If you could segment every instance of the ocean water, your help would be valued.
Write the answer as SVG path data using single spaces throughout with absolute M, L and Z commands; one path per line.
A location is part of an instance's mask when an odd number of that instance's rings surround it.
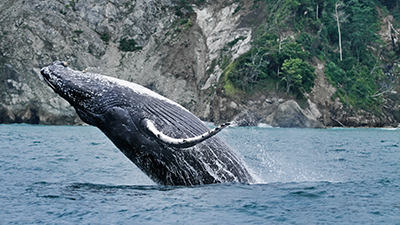
M 400 129 L 289 129 L 250 127 L 239 127 L 227 128 L 218 135 L 223 139 L 241 156 L 258 180 L 257 184 L 219 184 L 190 187 L 173 187 L 156 185 L 124 156 L 97 128 L 88 126 L 56 126 L 0 125 L 0 224 L 400 224 Z

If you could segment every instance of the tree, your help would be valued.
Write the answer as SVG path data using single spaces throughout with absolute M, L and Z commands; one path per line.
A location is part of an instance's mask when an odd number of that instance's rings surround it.
M 257 52 L 249 51 L 243 58 L 240 62 L 242 63 L 236 66 L 228 75 L 229 79 L 236 85 L 242 88 L 243 91 L 250 91 L 253 87 L 253 85 L 258 83 L 260 80 L 265 79 L 268 75 L 265 73 L 270 62 L 269 63 L 268 57 L 269 53 L 260 48 Z
M 349 15 L 349 22 L 343 30 L 346 37 L 349 49 L 353 56 L 357 58 L 358 62 L 364 63 L 368 63 L 369 59 L 371 56 L 371 47 L 378 48 L 377 44 L 379 39 L 378 34 L 380 27 L 380 23 L 379 16 L 377 11 L 376 6 L 372 0 L 351 0 L 346 3 L 346 10 Z M 375 63 L 371 59 L 370 63 Z
M 120 41 L 120 50 L 126 52 L 140 50 L 143 48 L 141 46 L 137 46 L 137 44 L 135 40 L 133 39 L 122 38 Z
M 301 74 L 300 65 L 302 61 L 300 59 L 296 58 L 296 59 L 286 59 L 282 65 L 282 72 L 284 76 L 281 80 L 286 81 L 286 92 L 289 93 L 291 87 L 296 84 L 301 83 L 302 78 Z
M 282 65 L 282 72 L 284 76 L 282 80 L 286 82 L 286 92 L 290 93 L 290 88 L 295 87 L 300 91 L 309 91 L 309 90 L 313 85 L 313 83 L 315 75 L 313 68 L 307 64 L 307 63 L 302 60 L 298 58 L 294 58 L 296 59 L 286 59 Z
M 298 8 L 301 4 L 301 3 L 296 0 L 286 0 L 284 6 L 285 7 L 289 8 L 288 9 L 293 11 L 294 19 L 296 16 L 296 12 Z
M 337 23 L 339 39 L 339 45 L 340 61 L 342 61 L 343 60 L 342 55 L 342 46 L 341 35 L 340 24 L 346 21 L 346 20 L 348 16 L 349 15 L 345 15 L 344 11 L 340 10 L 344 5 L 344 3 L 338 1 L 335 5 L 335 12 L 333 15 Z

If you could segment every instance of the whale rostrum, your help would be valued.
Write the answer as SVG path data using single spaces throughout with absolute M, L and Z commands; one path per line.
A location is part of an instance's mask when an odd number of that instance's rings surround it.
M 179 139 L 173 138 L 166 135 L 157 129 L 152 121 L 148 119 L 143 119 L 142 122 L 143 124 L 160 142 L 173 147 L 182 148 L 188 148 L 193 146 L 204 141 L 220 132 L 223 129 L 229 126 L 230 124 L 229 122 L 222 124 L 219 126 L 209 131 L 197 136 L 191 138 Z

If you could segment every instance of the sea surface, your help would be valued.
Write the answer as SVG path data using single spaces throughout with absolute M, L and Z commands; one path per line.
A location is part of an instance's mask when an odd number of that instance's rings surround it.
M 256 184 L 218 184 L 190 187 L 176 187 L 156 185 L 132 163 L 95 127 L 86 126 L 0 125 L 0 224 L 400 224 L 400 129 L 293 129 L 254 127 L 239 127 L 227 128 L 218 135 L 241 156 L 258 180 Z

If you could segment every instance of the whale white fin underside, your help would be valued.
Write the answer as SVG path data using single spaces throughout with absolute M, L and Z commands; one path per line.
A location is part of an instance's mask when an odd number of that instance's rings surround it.
M 158 130 L 157 129 L 152 121 L 148 119 L 144 119 L 142 122 L 145 128 L 151 133 L 161 142 L 165 144 L 173 147 L 182 148 L 188 148 L 193 146 L 204 141 L 220 132 L 223 129 L 229 126 L 231 124 L 228 122 L 223 124 L 207 132 L 195 137 L 190 138 L 178 139 L 170 137 L 164 134 Z

